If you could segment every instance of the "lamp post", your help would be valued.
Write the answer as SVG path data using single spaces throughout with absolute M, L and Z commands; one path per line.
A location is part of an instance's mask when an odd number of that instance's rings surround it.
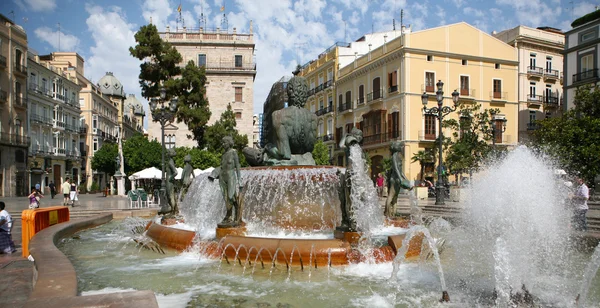
M 442 172 L 442 158 L 443 150 L 442 146 L 443 142 L 442 133 L 442 122 L 444 117 L 457 109 L 457 105 L 459 97 L 459 94 L 456 90 L 451 94 L 454 106 L 453 107 L 443 106 L 443 87 L 444 83 L 440 80 L 436 83 L 437 88 L 436 95 L 437 107 L 427 108 L 429 96 L 425 91 L 421 96 L 423 105 L 423 114 L 432 115 L 438 119 L 439 134 L 438 151 L 439 156 L 438 169 L 438 179 L 436 185 L 436 205 L 444 205 L 444 190 Z
M 177 99 L 173 98 L 168 102 L 168 106 L 164 105 L 167 103 L 166 96 L 166 89 L 163 87 L 160 88 L 160 98 L 152 98 L 150 101 L 150 107 L 153 121 L 161 123 L 161 133 L 162 159 L 161 163 L 162 167 L 160 197 L 160 207 L 161 205 L 160 213 L 167 213 L 171 211 L 170 205 L 168 203 L 166 195 L 166 184 L 165 161 L 165 135 L 164 130 L 167 123 L 173 121 L 177 107 Z

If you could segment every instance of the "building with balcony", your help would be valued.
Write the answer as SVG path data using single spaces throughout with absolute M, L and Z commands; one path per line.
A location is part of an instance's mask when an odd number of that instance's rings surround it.
M 143 124 L 145 115 L 143 104 L 136 98 L 134 94 L 129 94 L 124 102 L 123 110 L 123 114 L 121 124 L 123 134 L 122 136 L 124 140 L 125 140 L 131 137 L 135 134 L 144 134 Z
M 564 110 L 570 109 L 574 107 L 574 98 L 577 87 L 584 85 L 598 85 L 600 80 L 600 76 L 598 72 L 600 60 L 600 10 L 597 10 L 574 21 L 571 25 L 573 28 L 565 33 L 565 47 L 563 52 L 564 60 L 564 86 L 563 100 L 565 103 L 563 107 Z
M 167 26 L 166 31 L 159 33 L 162 39 L 173 45 L 183 57 L 182 66 L 184 66 L 190 61 L 205 68 L 206 76 L 206 95 L 211 113 L 208 126 L 217 121 L 230 103 L 236 116 L 236 127 L 239 133 L 248 136 L 248 146 L 252 147 L 253 125 L 253 97 L 254 81 L 256 74 L 256 63 L 254 57 L 254 40 L 251 22 L 249 33 L 238 33 L 235 27 L 232 32 L 222 29 L 209 30 L 204 28 L 194 29 L 183 27 L 173 31 Z M 198 145 L 195 140 L 188 138 L 191 133 L 185 124 L 175 121 L 165 126 L 165 135 L 169 136 L 169 144 L 176 146 L 184 146 L 193 147 Z M 158 122 L 148 121 L 148 134 L 151 139 L 161 139 L 161 128 Z
M 363 131 L 363 147 L 371 161 L 371 176 L 375 175 L 383 169 L 383 159 L 390 157 L 389 146 L 392 141 L 405 141 L 403 169 L 409 180 L 419 179 L 420 165 L 411 161 L 411 157 L 419 151 L 435 147 L 435 141 L 438 136 L 438 120 L 433 116 L 424 114 L 421 96 L 424 92 L 429 94 L 429 108 L 437 105 L 435 98 L 435 85 L 438 80 L 444 81 L 444 106 L 452 106 L 451 93 L 455 90 L 459 91 L 461 104 L 482 104 L 482 109 L 497 108 L 501 111 L 493 117 L 497 124 L 507 120 L 507 130 L 496 135 L 496 143 L 500 146 L 512 146 L 517 143 L 518 121 L 517 85 L 518 67 L 518 55 L 515 48 L 468 24 L 462 22 L 414 32 L 407 32 L 366 53 L 340 69 L 335 88 L 339 107 L 335 121 L 335 140 L 338 145 L 341 137 L 356 126 Z M 345 163 L 343 150 L 335 150 L 334 159 L 340 165 Z M 458 119 L 458 113 L 454 112 L 445 118 Z M 444 131 L 445 136 L 451 136 L 451 131 Z M 425 177 L 434 177 L 432 171 Z
M 110 95 L 117 96 L 123 101 L 125 95 L 120 84 L 116 78 L 112 79 L 108 88 L 102 88 L 94 83 L 84 76 L 84 59 L 78 54 L 74 52 L 54 52 L 48 55 L 40 56 L 40 60 L 46 62 L 61 71 L 80 87 L 78 103 L 81 112 L 77 129 L 80 136 L 78 147 L 81 158 L 80 174 L 72 174 L 73 178 L 78 179 L 80 184 L 85 184 L 89 190 L 93 182 L 97 182 L 102 189 L 106 184 L 104 174 L 94 172 L 91 167 L 91 160 L 95 152 L 100 149 L 105 142 L 115 142 L 120 131 L 119 122 L 119 100 L 112 101 Z
M 27 67 L 28 63 L 27 59 L 28 41 L 27 35 L 24 29 L 5 16 L 0 14 L 0 162 L 0 197 L 28 195 L 30 185 L 28 171 L 28 159 L 27 154 L 29 143 L 29 134 L 27 122 Z
M 402 30 L 381 32 L 366 34 L 354 42 L 348 43 L 337 42 L 318 55 L 317 59 L 314 59 L 302 66 L 299 75 L 305 77 L 309 86 L 308 99 L 305 107 L 317 115 L 317 137 L 321 139 L 328 147 L 330 153 L 330 157 L 333 157 L 335 146 L 334 130 L 335 124 L 336 114 L 347 111 L 349 106 L 343 103 L 343 98 L 338 98 L 337 111 L 336 109 L 335 98 L 343 93 L 337 93 L 335 85 L 338 78 L 338 69 L 347 65 L 357 58 L 367 53 L 372 49 L 381 46 L 387 42 L 400 36 L 402 32 L 410 32 L 410 28 L 403 27 Z M 369 93 L 368 97 L 373 98 L 373 93 Z M 366 98 L 368 96 L 360 96 Z
M 530 135 L 537 127 L 536 120 L 538 120 L 557 115 L 561 110 L 563 75 L 563 65 L 564 35 L 560 30 L 548 27 L 531 28 L 524 26 L 517 27 L 497 33 L 493 33 L 493 36 L 516 48 L 518 52 L 519 62 L 518 98 L 519 106 L 519 124 L 518 141 L 525 143 L 530 140 Z
M 38 183 L 45 189 L 52 180 L 57 186 L 64 181 L 66 177 L 77 179 L 82 168 L 80 146 L 80 123 L 81 111 L 79 103 L 79 93 L 81 89 L 75 77 L 70 75 L 63 71 L 64 67 L 56 67 L 49 62 L 47 56 L 40 56 L 31 49 L 28 53 L 28 76 L 27 94 L 29 109 L 29 122 L 31 143 L 29 148 L 30 166 L 30 181 L 32 185 Z

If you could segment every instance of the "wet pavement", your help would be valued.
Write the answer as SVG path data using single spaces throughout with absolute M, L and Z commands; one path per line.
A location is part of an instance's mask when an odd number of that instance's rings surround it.
M 0 307 L 23 307 L 32 292 L 33 272 L 33 263 L 22 256 L 21 219 L 21 215 L 22 211 L 28 209 L 29 203 L 27 197 L 10 197 L 8 198 L 0 198 L 6 205 L 6 209 L 12 217 L 13 221 L 12 238 L 15 243 L 17 251 L 12 254 L 0 254 Z M 106 197 L 102 194 L 81 194 L 75 207 L 69 207 L 71 219 L 77 219 L 77 217 L 94 215 L 104 212 L 112 212 L 115 218 L 131 215 L 131 211 L 148 212 L 148 208 L 131 210 L 129 201 L 127 197 L 117 196 L 110 196 Z M 54 199 L 48 195 L 41 199 L 40 208 L 64 205 L 62 195 L 56 195 Z

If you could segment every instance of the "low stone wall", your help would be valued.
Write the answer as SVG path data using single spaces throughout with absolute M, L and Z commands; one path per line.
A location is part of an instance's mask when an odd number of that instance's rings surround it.
M 84 296 L 77 296 L 77 278 L 74 268 L 69 260 L 55 245 L 62 239 L 69 236 L 81 230 L 97 226 L 112 221 L 113 214 L 109 213 L 96 216 L 74 220 L 68 222 L 57 224 L 41 231 L 33 237 L 29 244 L 29 251 L 34 260 L 34 266 L 33 291 L 24 307 L 87 307 L 91 306 L 122 307 L 158 307 L 154 293 L 150 291 L 140 291 Z

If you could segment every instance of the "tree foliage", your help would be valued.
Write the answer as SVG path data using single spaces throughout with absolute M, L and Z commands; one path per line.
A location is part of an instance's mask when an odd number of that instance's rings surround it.
M 435 162 L 435 158 L 434 149 L 432 148 L 430 149 L 420 150 L 411 157 L 411 162 L 419 162 L 420 168 L 420 181 L 423 182 L 424 177 L 425 165 L 429 163 L 433 163 Z
M 329 165 L 330 163 L 329 149 L 328 148 L 323 142 L 320 138 L 315 144 L 312 153 L 313 158 L 315 161 L 316 165 Z
M 210 167 L 216 167 L 220 166 L 221 160 L 221 156 L 215 153 L 205 150 L 201 150 L 197 148 L 179 147 L 175 149 L 176 155 L 174 159 L 177 167 L 183 168 L 185 164 L 184 160 L 185 156 L 189 154 L 191 157 L 191 164 L 194 169 L 200 169 L 204 170 Z
M 561 166 L 572 174 L 578 174 L 584 178 L 588 184 L 594 183 L 593 178 L 600 173 L 600 87 L 583 86 L 578 88 L 574 99 L 575 107 L 571 110 L 565 112 L 562 116 L 544 119 L 536 122 L 539 128 L 533 134 L 535 145 L 556 158 Z
M 91 163 L 92 169 L 101 172 L 111 175 L 115 174 L 116 168 L 116 159 L 118 155 L 118 148 L 117 144 L 113 143 L 104 143 L 100 149 L 94 153 Z
M 177 121 L 185 123 L 191 131 L 193 139 L 197 141 L 200 147 L 204 146 L 204 130 L 207 122 L 210 117 L 210 113 L 205 95 L 205 86 L 206 78 L 204 68 L 199 68 L 191 61 L 182 69 L 180 65 L 182 58 L 181 54 L 169 43 L 162 40 L 155 25 L 149 24 L 141 27 L 135 35 L 137 45 L 129 48 L 130 54 L 143 62 L 140 66 L 139 82 L 142 89 L 142 96 L 149 100 L 160 96 L 160 89 L 163 85 L 166 90 L 166 102 L 176 97 L 178 101 L 178 109 L 176 113 Z
M 248 137 L 245 135 L 240 135 L 236 128 L 236 122 L 235 115 L 230 104 L 228 104 L 226 111 L 222 113 L 220 119 L 216 121 L 213 125 L 207 127 L 205 132 L 206 150 L 216 153 L 222 154 L 224 151 L 222 144 L 222 138 L 226 136 L 231 136 L 234 141 L 234 147 L 240 154 L 240 163 L 242 163 L 242 157 L 241 152 L 243 148 L 247 146 L 248 142 Z
M 443 125 L 453 130 L 452 139 L 449 143 L 445 161 L 450 173 L 457 175 L 464 173 L 468 173 L 479 169 L 492 151 L 493 147 L 489 143 L 493 137 L 493 125 L 491 121 L 494 113 L 498 113 L 499 109 L 481 109 L 481 104 L 470 104 L 468 105 L 462 104 L 458 112 L 459 116 L 459 120 L 453 119 L 445 120 Z
M 147 137 L 146 137 L 141 134 L 136 134 L 125 141 L 122 146 L 123 150 L 123 156 L 125 161 L 124 168 L 125 173 L 129 175 L 147 168 L 154 167 L 161 169 L 162 160 L 162 146 L 157 140 L 149 141 Z

